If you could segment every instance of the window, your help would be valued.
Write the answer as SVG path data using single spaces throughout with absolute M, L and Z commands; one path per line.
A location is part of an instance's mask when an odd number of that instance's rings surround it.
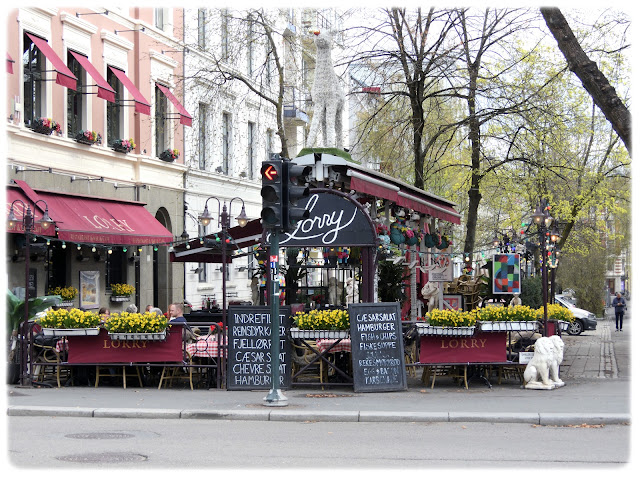
M 24 38 L 23 64 L 24 76 L 24 123 L 28 126 L 32 125 L 35 120 L 43 116 L 44 95 L 42 87 L 42 73 L 45 69 L 44 65 L 45 61 L 43 56 L 33 43 L 25 33 Z
M 106 266 L 106 280 L 105 285 L 118 284 L 118 283 L 123 284 L 127 283 L 126 279 L 127 261 L 127 256 L 126 252 L 123 252 L 121 248 L 113 248 L 111 254 L 107 255 Z
M 230 163 L 231 147 L 231 117 L 229 113 L 223 113 L 222 138 L 222 168 L 224 174 L 229 174 Z
M 199 8 L 198 11 L 198 39 L 197 37 L 198 46 L 201 50 L 206 48 L 206 9 Z
M 208 127 L 207 123 L 208 111 L 206 104 L 200 103 L 198 110 L 199 119 L 198 126 L 198 148 L 199 170 L 206 170 L 207 148 L 207 135 Z
M 164 18 L 164 9 L 162 8 L 155 8 L 154 11 L 154 21 L 155 27 L 161 30 L 163 30 L 165 25 Z
M 115 92 L 115 102 L 107 102 L 107 141 L 110 146 L 115 141 L 123 138 L 123 109 L 121 103 L 123 97 L 122 92 L 122 85 L 111 69 L 107 69 L 107 82 L 112 87 Z
M 155 126 L 156 148 L 156 156 L 160 156 L 161 153 L 168 148 L 168 134 L 167 111 L 167 98 L 157 86 L 155 88 Z
M 250 179 L 253 179 L 254 174 L 255 154 L 255 149 L 254 145 L 255 141 L 255 123 L 251 122 L 248 122 L 248 130 L 247 134 L 248 144 L 247 170 L 249 180 Z
M 250 77 L 254 72 L 254 21 L 250 14 L 247 18 L 247 73 Z
M 229 54 L 229 15 L 227 9 L 223 9 L 221 13 L 221 57 L 224 61 L 228 60 Z
M 68 51 L 67 62 L 68 67 L 78 80 L 77 90 L 67 89 L 67 133 L 69 137 L 74 138 L 80 131 L 84 130 L 85 124 L 85 100 L 84 89 L 85 81 L 84 70 L 75 57 Z

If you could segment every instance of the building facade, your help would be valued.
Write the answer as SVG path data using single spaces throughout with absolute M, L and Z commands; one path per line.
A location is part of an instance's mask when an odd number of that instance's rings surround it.
M 180 83 L 183 76 L 182 53 L 178 53 L 183 33 L 183 13 L 181 9 L 155 8 L 43 8 L 29 7 L 10 11 L 7 16 L 6 139 L 7 215 L 13 208 L 20 223 L 24 207 L 33 209 L 36 221 L 46 208 L 55 223 L 55 230 L 29 236 L 30 272 L 25 271 L 25 223 L 9 230 L 6 244 L 8 288 L 21 295 L 28 284 L 31 296 L 44 294 L 56 287 L 74 287 L 81 291 L 73 305 L 85 308 L 109 307 L 114 312 L 133 302 L 142 310 L 148 303 L 166 310 L 170 302 L 183 300 L 183 264 L 170 264 L 168 251 L 176 235 L 182 231 L 185 176 L 184 149 L 185 130 L 191 129 L 191 116 L 182 105 Z M 112 301 L 111 283 L 132 284 L 137 290 L 127 303 Z M 88 285 L 92 290 L 91 297 L 82 296 Z

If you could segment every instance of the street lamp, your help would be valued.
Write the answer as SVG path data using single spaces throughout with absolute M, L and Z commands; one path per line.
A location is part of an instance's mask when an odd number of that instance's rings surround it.
M 11 228 L 21 223 L 25 236 L 25 286 L 24 309 L 24 322 L 22 323 L 21 348 L 21 356 L 20 360 L 21 368 L 20 381 L 22 386 L 28 386 L 32 383 L 28 375 L 27 364 L 29 358 L 27 354 L 27 345 L 29 330 L 28 324 L 29 314 L 29 299 L 30 239 L 35 223 L 39 224 L 45 231 L 54 222 L 49 215 L 47 203 L 41 199 L 34 202 L 30 205 L 17 198 L 11 203 L 8 218 L 8 226 Z M 44 204 L 44 212 L 40 220 L 35 221 L 35 212 L 36 208 L 39 203 Z M 14 209 L 16 205 L 20 206 L 23 213 L 21 221 L 16 217 Z
M 226 202 L 222 203 L 222 207 L 219 199 L 214 196 L 206 198 L 204 210 L 198 219 L 203 226 L 208 226 L 214 218 L 210 213 L 208 209 L 208 201 L 214 198 L 218 203 L 218 225 L 221 229 L 222 235 L 221 249 L 222 259 L 222 336 L 226 334 L 227 321 L 226 316 L 227 303 L 226 294 L 226 276 L 227 270 L 226 266 L 227 260 L 227 254 L 228 230 L 230 227 L 230 218 Z M 229 202 L 229 212 L 235 199 L 242 202 L 241 213 L 235 218 L 240 227 L 245 227 L 249 220 L 246 214 L 244 201 L 239 197 L 234 197 Z M 222 371 L 219 365 L 217 370 L 218 376 L 218 387 L 221 383 L 221 379 L 225 378 L 225 363 L 219 359 L 218 363 L 222 365 Z
M 539 204 L 531 217 L 533 223 L 539 226 L 540 248 L 542 258 L 542 285 L 544 332 L 544 336 L 548 336 L 548 310 L 547 306 L 548 300 L 547 258 L 548 254 L 547 245 L 547 239 L 550 235 L 548 231 L 549 226 L 553 223 L 553 218 L 548 213 L 549 207 L 545 206 L 543 210 Z

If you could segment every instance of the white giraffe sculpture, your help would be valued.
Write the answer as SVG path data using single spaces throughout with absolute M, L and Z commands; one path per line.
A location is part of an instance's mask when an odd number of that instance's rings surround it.
M 342 121 L 342 116 L 344 104 L 344 93 L 340 85 L 339 79 L 335 72 L 331 56 L 332 43 L 332 33 L 328 31 L 317 31 L 311 32 L 316 35 L 315 42 L 317 49 L 316 59 L 315 78 L 311 93 L 314 106 L 314 112 L 307 144 L 312 147 L 317 146 L 343 148 Z M 321 128 L 322 130 L 323 145 L 319 144 L 318 138 Z

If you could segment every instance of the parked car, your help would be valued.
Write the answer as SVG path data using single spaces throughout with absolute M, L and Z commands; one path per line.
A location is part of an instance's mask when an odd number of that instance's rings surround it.
M 585 330 L 596 330 L 597 324 L 595 314 L 585 310 L 578 308 L 567 300 L 567 299 L 559 295 L 555 295 L 555 300 L 557 303 L 570 310 L 576 320 L 570 324 L 567 332 L 571 335 L 578 335 Z

